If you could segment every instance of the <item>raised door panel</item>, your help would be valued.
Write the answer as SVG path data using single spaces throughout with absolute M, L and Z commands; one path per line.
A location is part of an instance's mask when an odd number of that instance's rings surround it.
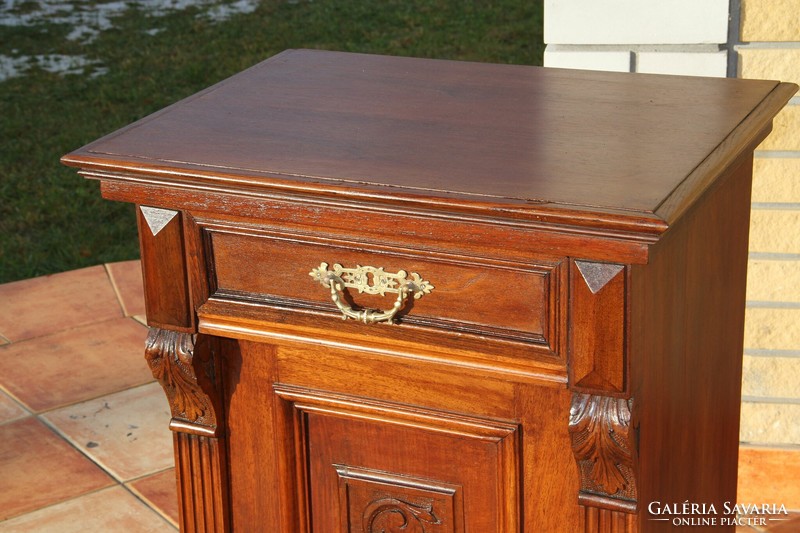
M 335 394 L 276 385 L 276 393 L 294 407 L 298 430 L 297 455 L 305 457 L 304 487 L 311 530 L 315 533 L 376 533 L 394 531 L 435 533 L 477 531 L 488 533 L 505 533 L 519 530 L 519 433 L 517 424 L 504 421 L 482 419 Z

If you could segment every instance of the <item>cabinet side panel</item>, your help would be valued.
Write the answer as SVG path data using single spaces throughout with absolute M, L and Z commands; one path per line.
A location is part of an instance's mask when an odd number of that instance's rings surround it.
M 724 175 L 653 249 L 649 265 L 632 267 L 631 313 L 633 326 L 631 348 L 634 407 L 633 418 L 639 429 L 640 457 L 640 503 L 642 526 L 649 531 L 670 530 L 669 522 L 652 521 L 647 509 L 651 502 L 682 505 L 685 501 L 715 506 L 719 510 L 724 502 L 736 500 L 736 487 L 746 271 L 752 158 L 747 158 Z

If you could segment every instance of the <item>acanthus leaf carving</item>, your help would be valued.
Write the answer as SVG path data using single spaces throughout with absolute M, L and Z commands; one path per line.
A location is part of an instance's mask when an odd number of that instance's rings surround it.
M 189 334 L 152 327 L 146 340 L 145 357 L 154 377 L 159 381 L 167 396 L 174 421 L 207 428 L 216 429 L 217 421 L 213 403 L 207 392 L 203 389 L 195 369 L 196 364 L 204 365 L 205 361 L 195 361 L 195 337 Z M 204 370 L 208 375 L 208 369 Z
M 580 469 L 581 483 L 581 491 L 617 499 L 632 501 L 638 499 L 634 469 L 635 432 L 631 424 L 629 400 L 574 392 L 570 412 L 569 430 L 571 435 L 573 453 Z
M 368 533 L 426 533 L 428 525 L 441 525 L 441 520 L 434 514 L 432 501 L 420 502 L 416 503 L 389 496 L 375 500 L 370 503 L 365 510 L 363 516 L 363 530 Z

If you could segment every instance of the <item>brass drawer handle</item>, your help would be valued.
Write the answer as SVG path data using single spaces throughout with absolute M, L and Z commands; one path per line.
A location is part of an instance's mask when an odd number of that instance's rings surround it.
M 312 278 L 323 286 L 330 289 L 331 299 L 342 313 L 342 319 L 352 318 L 367 324 L 382 322 L 393 323 L 393 318 L 402 307 L 409 292 L 417 300 L 434 289 L 433 285 L 414 272 L 410 273 L 410 279 L 406 271 L 401 270 L 394 274 L 385 272 L 382 267 L 360 266 L 353 268 L 345 268 L 338 264 L 333 264 L 333 271 L 328 271 L 328 263 L 322 262 L 319 267 L 314 268 L 309 274 Z M 385 295 L 387 293 L 398 293 L 397 299 L 390 310 L 378 310 L 368 309 L 356 310 L 349 306 L 342 300 L 341 293 L 345 287 L 354 288 L 360 293 Z

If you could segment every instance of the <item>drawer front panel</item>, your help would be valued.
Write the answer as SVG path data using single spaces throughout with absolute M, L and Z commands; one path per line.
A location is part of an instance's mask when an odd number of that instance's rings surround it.
M 347 268 L 367 265 L 393 273 L 404 270 L 409 274 L 416 273 L 433 285 L 431 292 L 418 299 L 408 296 L 395 321 L 405 326 L 423 326 L 442 330 L 537 344 L 555 351 L 558 298 L 562 262 L 553 260 L 524 264 L 486 259 L 467 258 L 438 253 L 394 249 L 381 246 L 333 242 L 321 238 L 268 234 L 248 234 L 215 229 L 209 231 L 216 288 L 215 297 L 247 300 L 292 309 L 313 310 L 334 316 L 342 316 L 331 300 L 331 292 L 308 274 L 322 263 L 339 264 Z M 375 309 L 390 309 L 397 298 L 397 294 L 373 295 L 346 288 L 342 299 L 354 306 Z

